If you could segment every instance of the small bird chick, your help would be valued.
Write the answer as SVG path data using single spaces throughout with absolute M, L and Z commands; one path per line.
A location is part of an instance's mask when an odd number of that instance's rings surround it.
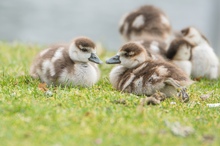
M 181 30 L 182 36 L 183 37 L 186 39 L 192 44 L 196 46 L 204 44 L 207 45 L 209 45 L 209 42 L 207 38 L 198 30 L 194 27 L 188 27 L 186 28 L 185 28 Z
M 186 40 L 182 38 L 180 39 L 176 39 L 172 41 L 167 51 L 166 56 L 169 59 L 175 64 L 179 67 L 189 76 L 191 75 L 192 65 L 191 61 L 192 53 L 192 49 L 194 46 Z
M 193 27 L 189 27 L 187 28 L 186 28 L 181 31 L 183 35 L 184 39 L 185 39 L 195 46 L 192 50 L 192 56 L 191 60 L 192 64 L 192 72 L 191 74 L 193 78 L 196 78 L 205 77 L 209 79 L 214 79 L 218 78 L 219 59 L 218 58 L 213 49 L 210 45 L 206 37 L 197 30 L 197 29 Z
M 153 39 L 165 41 L 169 40 L 171 33 L 171 26 L 170 22 L 168 18 L 163 11 L 158 8 L 155 7 L 150 5 L 145 5 L 123 16 L 120 21 L 119 28 L 120 33 L 125 40 L 127 41 L 131 41 L 147 39 Z
M 96 54 L 96 49 L 95 45 L 89 38 L 83 37 L 78 37 L 73 40 L 70 44 L 64 45 L 59 44 L 59 45 L 52 46 L 40 52 L 34 60 L 30 70 L 30 75 L 34 78 L 39 78 L 43 82 L 49 85 L 75 86 L 90 87 L 98 81 L 100 74 L 97 64 L 101 64 L 102 63 Z
M 180 69 L 174 65 L 170 63 L 162 61 L 152 59 L 150 54 L 143 46 L 138 43 L 134 42 L 129 42 L 122 46 L 118 52 L 117 55 L 111 58 L 106 61 L 107 64 L 120 64 L 111 70 L 110 75 L 110 81 L 113 87 L 121 91 L 135 94 L 140 95 L 145 95 L 150 96 L 157 92 L 162 92 L 168 97 L 172 96 L 177 94 L 177 89 L 179 89 L 183 92 L 185 91 L 181 90 L 186 86 L 191 84 L 192 82 L 186 74 Z M 184 100 L 189 98 L 186 92 L 183 98 Z

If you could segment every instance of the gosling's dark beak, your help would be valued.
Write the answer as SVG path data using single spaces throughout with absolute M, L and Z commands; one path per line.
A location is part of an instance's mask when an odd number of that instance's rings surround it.
M 89 59 L 88 60 L 95 63 L 100 64 L 102 64 L 103 63 L 96 54 L 92 53 L 91 54 L 91 55 Z
M 115 56 L 114 56 L 111 58 L 107 60 L 106 61 L 107 64 L 120 64 L 121 63 L 120 58 L 120 57 L 121 56 L 117 55 Z

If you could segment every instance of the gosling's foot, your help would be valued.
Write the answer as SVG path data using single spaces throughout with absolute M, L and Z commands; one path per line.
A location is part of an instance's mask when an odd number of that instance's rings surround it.
M 165 100 L 166 99 L 166 95 L 164 93 L 160 92 L 157 92 L 155 93 L 149 97 L 147 97 L 141 100 L 141 105 L 146 105 L 144 104 L 151 105 L 156 105 L 160 104 L 160 102 Z
M 182 99 L 183 102 L 188 102 L 189 100 L 189 96 L 187 92 L 185 91 L 188 89 L 184 88 L 181 88 L 178 94 L 178 97 Z

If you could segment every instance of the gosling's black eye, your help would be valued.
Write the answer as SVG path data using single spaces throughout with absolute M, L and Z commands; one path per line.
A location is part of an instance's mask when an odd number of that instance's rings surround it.
M 124 56 L 127 57 L 132 57 L 132 55 L 128 53 L 125 53 Z
M 129 54 L 127 53 L 124 54 L 125 57 L 129 57 Z
M 80 49 L 84 52 L 88 52 L 89 51 L 85 48 Z

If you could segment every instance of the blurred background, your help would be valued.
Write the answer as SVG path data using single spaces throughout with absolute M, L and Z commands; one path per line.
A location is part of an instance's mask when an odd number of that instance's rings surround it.
M 122 15 L 135 9 L 142 5 L 151 4 L 160 8 L 167 14 L 175 30 L 179 30 L 188 26 L 195 26 L 208 38 L 218 55 L 220 55 L 220 32 L 220 1 L 218 0 L 161 0 L 104 0 L 24 0 L 0 0 L 0 40 L 7 41 L 20 41 L 26 43 L 35 43 L 45 45 L 57 42 L 68 42 L 75 37 L 84 35 L 89 37 L 96 42 L 101 42 L 108 50 L 117 50 L 122 45 L 123 41 L 119 34 L 118 25 L 120 19 Z

